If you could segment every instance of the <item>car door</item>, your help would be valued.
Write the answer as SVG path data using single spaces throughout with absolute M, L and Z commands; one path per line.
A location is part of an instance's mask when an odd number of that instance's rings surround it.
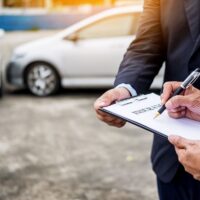
M 71 37 L 73 40 L 70 48 L 66 49 L 65 63 L 66 67 L 65 74 L 69 77 L 113 77 L 116 73 L 118 69 L 120 63 L 126 50 L 130 43 L 134 38 L 135 33 L 140 13 L 129 13 L 127 14 L 117 14 L 113 16 L 106 17 L 91 24 L 72 34 Z

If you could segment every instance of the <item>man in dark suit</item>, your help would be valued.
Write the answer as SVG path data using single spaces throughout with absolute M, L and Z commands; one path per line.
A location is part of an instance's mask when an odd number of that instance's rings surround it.
M 135 41 L 129 47 L 120 66 L 115 82 L 115 88 L 108 91 L 97 100 L 94 105 L 98 118 L 110 125 L 118 127 L 124 126 L 125 122 L 117 118 L 105 114 L 97 110 L 101 107 L 111 104 L 113 101 L 118 100 L 137 94 L 145 92 L 150 86 L 155 76 L 156 76 L 164 61 L 166 62 L 166 68 L 164 77 L 164 81 L 183 81 L 191 71 L 200 65 L 200 0 L 144 0 L 144 10 L 140 22 Z M 160 200 L 200 200 L 200 182 L 194 179 L 191 175 L 187 173 L 179 162 L 173 146 L 167 140 L 155 135 L 154 138 L 151 158 L 153 167 L 157 177 L 158 189 Z M 200 87 L 200 82 L 197 82 L 196 87 Z

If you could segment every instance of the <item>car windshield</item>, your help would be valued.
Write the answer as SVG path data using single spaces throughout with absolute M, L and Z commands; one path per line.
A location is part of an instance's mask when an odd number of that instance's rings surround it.
M 107 17 L 104 19 L 98 21 L 80 30 L 76 33 L 79 39 L 84 39 L 99 38 L 118 37 L 124 36 L 131 35 L 135 34 L 137 27 L 138 21 L 140 14 L 141 13 L 129 13 L 131 14 L 126 14 L 113 16 L 111 17 Z

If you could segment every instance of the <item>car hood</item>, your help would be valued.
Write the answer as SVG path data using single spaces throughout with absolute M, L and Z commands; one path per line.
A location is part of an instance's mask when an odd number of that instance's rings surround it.
M 53 36 L 41 39 L 36 40 L 20 45 L 14 49 L 14 54 L 24 54 L 30 51 L 32 51 L 44 49 L 49 48 L 49 46 L 53 45 L 54 44 L 55 46 L 55 41 L 57 41 L 60 39 L 57 37 L 51 37 Z

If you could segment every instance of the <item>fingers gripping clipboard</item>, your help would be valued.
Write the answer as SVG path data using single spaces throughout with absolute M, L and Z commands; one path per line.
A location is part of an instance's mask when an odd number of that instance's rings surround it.
M 162 115 L 155 119 L 154 120 L 154 116 L 157 110 L 161 107 L 160 100 L 160 96 L 153 93 L 149 94 L 135 97 L 117 102 L 111 105 L 100 109 L 102 111 L 120 118 L 132 124 L 140 127 L 160 136 L 168 137 L 170 135 L 177 135 L 189 139 L 196 140 L 200 140 L 200 122 L 194 121 L 186 118 L 178 119 L 174 119 L 169 117 L 166 110 Z

